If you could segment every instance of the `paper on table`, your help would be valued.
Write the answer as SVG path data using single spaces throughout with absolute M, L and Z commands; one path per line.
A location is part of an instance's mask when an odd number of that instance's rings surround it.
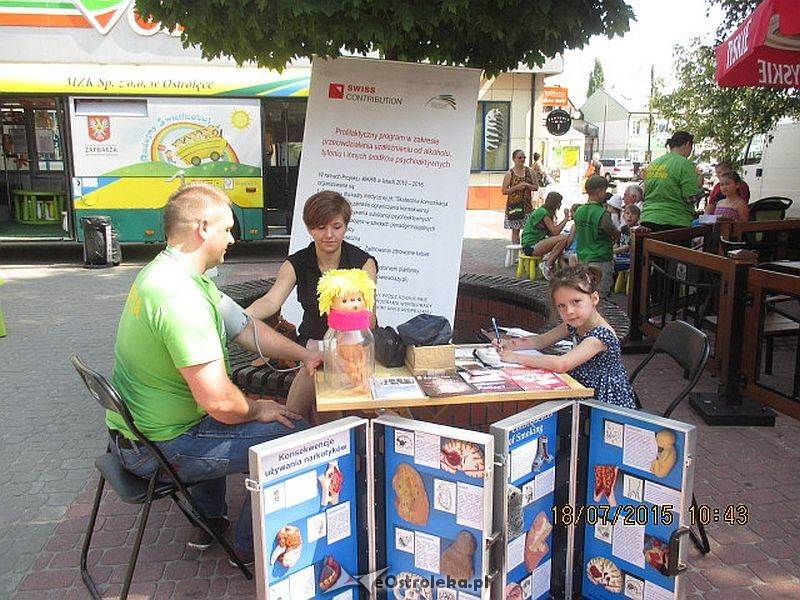
M 524 355 L 533 356 L 538 356 L 544 354 L 540 351 L 535 349 L 523 349 L 521 350 L 514 350 L 514 352 Z M 512 363 L 501 361 L 499 365 L 501 367 L 516 367 L 520 366 L 519 363 Z
M 521 328 L 513 327 L 497 327 L 508 335 L 512 337 L 527 337 L 537 335 L 537 334 Z

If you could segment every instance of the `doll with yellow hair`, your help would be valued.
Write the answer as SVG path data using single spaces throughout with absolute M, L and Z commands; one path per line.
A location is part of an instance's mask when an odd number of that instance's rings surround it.
M 374 339 L 370 331 L 372 310 L 375 302 L 375 284 L 366 271 L 359 269 L 334 269 L 326 272 L 319 280 L 317 290 L 321 315 L 327 314 L 329 329 L 323 339 L 326 381 L 334 388 L 352 388 L 365 391 L 369 389 L 369 380 L 374 370 Z

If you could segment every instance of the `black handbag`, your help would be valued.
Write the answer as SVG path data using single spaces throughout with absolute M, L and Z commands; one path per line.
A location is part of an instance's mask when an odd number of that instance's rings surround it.
M 377 327 L 372 330 L 375 346 L 375 359 L 381 364 L 386 367 L 399 367 L 405 364 L 406 343 L 404 344 L 397 331 L 391 327 L 387 326 L 385 327 Z
M 452 329 L 450 323 L 445 317 L 426 314 L 421 314 L 397 326 L 397 330 L 401 338 L 407 345 L 422 346 L 427 346 L 445 344 L 449 342 L 452 336 Z

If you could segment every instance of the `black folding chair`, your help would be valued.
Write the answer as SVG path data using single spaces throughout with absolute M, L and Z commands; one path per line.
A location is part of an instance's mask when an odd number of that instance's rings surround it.
M 156 445 L 147 439 L 135 425 L 133 418 L 120 394 L 103 376 L 88 368 L 77 355 L 71 355 L 70 360 L 92 395 L 103 408 L 118 413 L 143 446 L 155 457 L 161 468 L 150 478 L 141 478 L 126 470 L 114 454 L 109 451 L 96 459 L 95 464 L 100 476 L 80 558 L 80 570 L 82 578 L 92 597 L 97 600 L 101 597 L 87 567 L 87 558 L 104 488 L 106 481 L 124 502 L 131 504 L 142 504 L 138 527 L 119 598 L 125 600 L 129 591 L 151 506 L 154 501 L 167 497 L 171 498 L 192 524 L 200 526 L 219 542 L 247 579 L 252 579 L 252 574 L 230 545 L 216 529 L 212 527 L 188 490 L 194 483 L 184 483 Z
M 660 333 L 648 354 L 634 370 L 630 377 L 631 385 L 643 369 L 656 354 L 665 354 L 671 357 L 683 370 L 683 378 L 688 380 L 687 384 L 678 394 L 664 411 L 662 416 L 669 417 L 677 406 L 684 400 L 699 381 L 710 355 L 710 344 L 705 333 L 680 319 L 667 323 Z M 710 551 L 709 541 L 703 524 L 697 524 L 698 533 L 690 528 L 690 536 L 694 544 L 704 555 Z M 692 504 L 696 512 L 698 506 L 696 498 L 693 493 Z M 637 393 L 635 399 L 638 408 L 643 408 Z

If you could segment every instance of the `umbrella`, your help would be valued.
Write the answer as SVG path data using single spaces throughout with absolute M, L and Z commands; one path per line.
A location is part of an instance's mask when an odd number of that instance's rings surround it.
M 715 49 L 717 65 L 715 77 L 719 85 L 725 87 L 748 86 L 760 86 L 780 88 L 800 88 L 800 0 L 764 0 L 747 18 L 726 41 Z

